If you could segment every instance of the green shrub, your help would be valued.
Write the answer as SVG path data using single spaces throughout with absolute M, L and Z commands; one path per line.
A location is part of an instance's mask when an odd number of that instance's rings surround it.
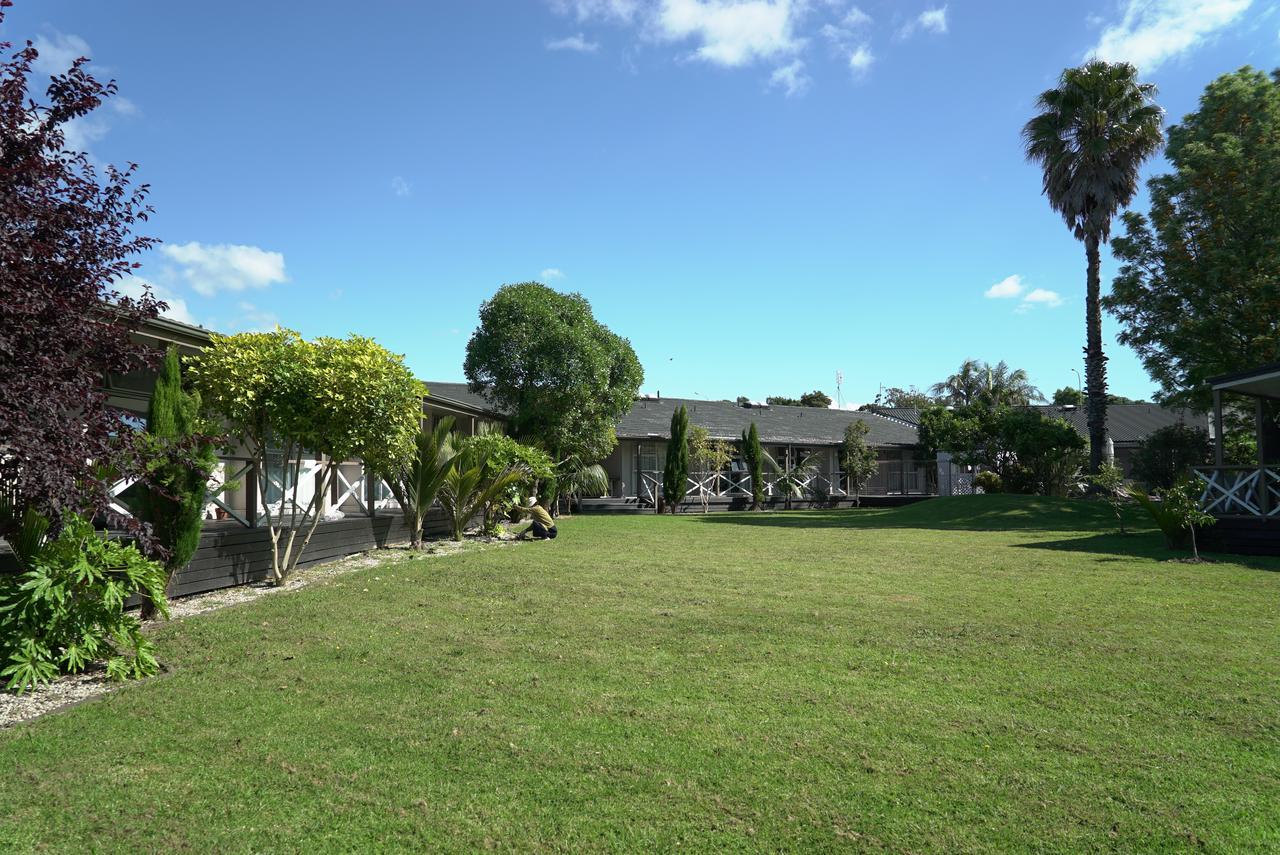
M 508 471 L 519 473 L 517 477 L 495 497 L 488 510 L 501 514 L 505 513 L 525 496 L 541 492 L 545 486 L 554 483 L 556 476 L 556 468 L 550 456 L 540 448 L 524 444 L 498 431 L 465 438 L 459 443 L 458 450 L 472 449 L 486 460 L 486 477 L 495 478 Z M 485 527 L 489 530 L 489 520 L 486 512 Z
M 1140 442 L 1133 455 L 1132 468 L 1133 476 L 1152 490 L 1162 490 L 1172 486 L 1189 473 L 1192 467 L 1210 464 L 1213 458 L 1213 448 L 1208 432 L 1203 428 L 1178 423 L 1161 428 L 1153 432 Z
M 62 674 L 79 672 L 94 661 L 105 660 L 108 674 L 114 679 L 139 678 L 159 670 L 150 641 L 142 635 L 139 618 L 124 611 L 125 602 L 133 595 L 148 597 L 167 618 L 164 594 L 166 575 L 163 565 L 145 558 L 134 545 L 106 539 L 81 517 L 69 516 L 58 536 L 43 546 L 19 574 L 0 578 L 0 665 L 0 679 L 7 678 L 6 689 L 22 692 Z
M 1127 492 L 1147 511 L 1163 534 L 1168 548 L 1185 549 L 1189 544 L 1195 557 L 1199 558 L 1195 535 L 1195 528 L 1215 524 L 1217 520 L 1200 509 L 1196 486 L 1189 480 L 1184 480 L 1164 491 L 1158 499 L 1135 487 L 1130 487 Z
M 995 494 L 1003 491 L 1003 485 L 1002 480 L 998 474 L 992 471 L 985 470 L 976 474 L 973 481 L 975 488 L 981 489 L 984 494 Z

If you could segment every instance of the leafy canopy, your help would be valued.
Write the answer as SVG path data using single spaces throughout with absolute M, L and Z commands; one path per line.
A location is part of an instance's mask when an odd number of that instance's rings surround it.
M 1213 459 L 1213 447 L 1207 429 L 1178 423 L 1158 429 L 1142 439 L 1133 455 L 1132 464 L 1133 476 L 1145 484 L 1149 489 L 1158 490 L 1171 487 L 1183 479 L 1192 476 L 1193 467 L 1209 464 Z
M 866 441 L 870 431 L 869 425 L 860 420 L 848 423 L 839 451 L 841 468 L 846 474 L 850 490 L 854 495 L 855 503 L 860 504 L 860 493 L 879 470 L 878 451 Z
M 1012 369 L 1003 359 L 994 365 L 978 360 L 970 359 L 963 362 L 957 372 L 930 388 L 935 400 L 957 406 L 964 406 L 981 402 L 993 406 L 1025 406 L 1035 401 L 1042 400 L 1043 394 L 1030 381 L 1028 373 L 1023 369 Z
M 1137 70 L 1129 63 L 1110 63 L 1095 60 L 1063 71 L 1056 87 L 1044 91 L 1037 100 L 1038 113 L 1023 127 L 1027 158 L 1043 166 L 1043 192 L 1079 241 L 1092 236 L 1104 242 L 1109 238 L 1112 217 L 1131 202 L 1138 188 L 1138 174 L 1141 164 L 1160 149 L 1163 112 L 1154 102 L 1155 85 L 1137 82 Z
M 792 398 L 781 396 L 771 396 L 766 398 L 766 403 L 778 406 L 793 406 L 819 408 L 829 408 L 833 400 L 821 390 L 814 390 L 803 394 L 798 398 Z
M 589 302 L 579 294 L 563 294 L 534 281 L 504 286 L 480 308 L 480 324 L 468 343 L 464 369 L 470 388 L 509 414 L 513 434 L 521 439 L 543 445 L 559 460 L 574 455 L 586 461 L 603 459 L 616 444 L 615 423 L 630 410 L 644 373 L 630 343 L 594 319 Z
M 1134 349 L 1159 389 L 1157 397 L 1162 403 L 1188 405 L 1203 411 L 1212 406 L 1207 378 L 1280 360 L 1280 153 L 1280 70 L 1269 76 L 1248 66 L 1209 83 L 1196 110 L 1169 129 L 1166 155 L 1173 171 L 1149 179 L 1150 216 L 1131 211 L 1123 216 L 1124 234 L 1113 242 L 1113 252 L 1122 265 L 1104 305 L 1121 323 L 1120 341 Z
M 920 443 L 932 452 L 943 451 L 952 454 L 957 463 L 981 467 L 998 474 L 1008 491 L 1055 495 L 1064 494 L 1073 484 L 1085 441 L 1069 423 L 1061 419 L 1045 417 L 1035 410 L 977 404 L 949 410 L 937 405 L 921 414 Z
M 207 408 L 227 422 L 232 432 L 242 440 L 258 464 L 259 495 L 268 495 L 268 449 L 281 448 L 287 467 L 297 472 L 305 450 L 328 458 L 304 507 L 298 501 L 298 480 L 293 480 L 292 497 L 274 514 L 268 502 L 262 505 L 272 532 L 272 581 L 278 585 L 296 566 L 319 522 L 322 503 L 340 462 L 359 457 L 375 472 L 390 473 L 415 453 L 424 391 L 398 355 L 392 354 L 370 339 L 354 335 L 346 339 L 322 338 L 306 342 L 294 331 L 277 328 L 274 332 L 217 336 L 192 363 L 191 374 Z M 295 551 L 294 543 L 308 517 L 311 523 Z
M 207 408 L 228 421 L 233 431 L 262 451 L 271 443 L 286 441 L 338 461 L 360 457 L 381 471 L 386 461 L 407 459 L 413 452 L 421 411 L 422 386 L 398 357 L 368 338 L 353 335 L 346 339 L 324 337 L 308 342 L 293 331 L 279 328 L 273 332 L 215 336 L 209 348 L 193 359 L 191 374 Z

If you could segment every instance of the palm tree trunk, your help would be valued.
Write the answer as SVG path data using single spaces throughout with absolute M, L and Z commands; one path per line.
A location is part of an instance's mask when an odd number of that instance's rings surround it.
M 1100 265 L 1099 238 L 1095 233 L 1085 237 L 1087 260 L 1087 280 L 1086 313 L 1087 342 L 1085 350 L 1087 407 L 1087 421 L 1090 443 L 1089 472 L 1096 475 L 1102 465 L 1106 435 L 1106 358 L 1102 346 L 1100 291 Z

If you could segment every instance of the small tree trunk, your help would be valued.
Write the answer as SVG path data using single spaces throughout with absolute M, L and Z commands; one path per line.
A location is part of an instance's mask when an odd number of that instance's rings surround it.
M 1087 339 L 1085 350 L 1087 397 L 1087 420 L 1090 442 L 1089 474 L 1096 475 L 1102 465 L 1106 436 L 1106 359 L 1102 345 L 1100 290 L 1100 263 L 1099 238 L 1095 233 L 1085 237 L 1087 260 L 1086 325 Z
M 333 475 L 337 467 L 338 463 L 328 463 L 323 469 L 319 485 L 310 504 L 312 521 L 302 541 L 287 568 L 287 572 L 291 574 L 296 566 L 314 533 L 320 520 L 324 497 L 332 482 Z M 306 513 L 302 521 L 305 525 Z

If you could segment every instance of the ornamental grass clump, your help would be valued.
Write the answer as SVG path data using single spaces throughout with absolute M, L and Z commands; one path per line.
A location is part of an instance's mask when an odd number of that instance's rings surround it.
M 164 592 L 166 577 L 164 566 L 145 557 L 131 544 L 105 538 L 83 517 L 69 516 L 56 537 L 18 555 L 23 572 L 0 578 L 0 679 L 5 680 L 5 688 L 22 693 L 65 673 L 79 673 L 94 662 L 105 661 L 108 675 L 115 680 L 148 676 L 160 670 L 150 641 L 142 635 L 140 619 L 125 612 L 125 603 L 136 594 L 149 599 L 161 615 L 168 616 Z

